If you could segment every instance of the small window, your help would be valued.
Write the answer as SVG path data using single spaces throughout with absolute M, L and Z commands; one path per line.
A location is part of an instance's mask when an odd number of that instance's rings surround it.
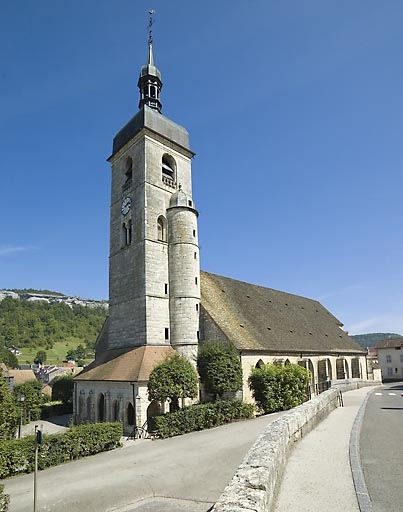
M 200 338 L 200 333 L 201 332 L 197 331 L 197 340 L 201 339 Z
M 193 237 L 197 236 L 196 235 L 196 230 L 193 230 Z
M 131 245 L 132 239 L 132 225 L 131 220 L 130 220 L 122 224 L 122 244 L 123 246 L 127 246 Z
M 199 304 L 196 304 L 196 311 L 199 311 Z
M 386 355 L 386 363 L 391 363 L 391 355 Z
M 162 176 L 169 179 L 170 180 L 175 181 L 176 165 L 175 160 L 170 155 L 166 154 L 164 154 L 162 158 Z
M 194 259 L 197 259 L 197 254 L 198 253 L 194 252 Z
M 388 376 L 392 376 L 393 374 L 393 370 L 390 366 L 389 368 L 388 366 L 387 371 Z
M 157 237 L 158 241 L 161 241 L 166 242 L 167 240 L 167 236 L 166 221 L 164 217 L 160 216 L 157 221 Z
M 400 362 L 403 362 L 403 354 L 400 354 Z
M 124 170 L 125 174 L 125 181 L 123 185 L 123 189 L 129 188 L 131 186 L 132 182 L 133 165 L 131 157 L 128 157 L 125 162 Z
M 195 277 L 195 282 L 196 286 L 198 283 L 198 279 L 199 278 Z
M 165 294 L 168 294 L 168 285 L 169 284 L 165 283 Z
M 169 328 L 165 328 L 165 340 L 169 340 Z

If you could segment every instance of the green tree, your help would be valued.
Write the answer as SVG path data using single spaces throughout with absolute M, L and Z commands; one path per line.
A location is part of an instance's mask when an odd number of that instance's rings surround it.
M 306 399 L 306 390 L 309 383 L 309 372 L 301 366 L 292 364 L 284 366 L 276 366 L 271 364 L 267 364 L 257 368 L 252 369 L 248 382 L 254 398 L 259 408 L 265 413 L 287 410 L 303 403 Z
M 2 441 L 13 438 L 16 432 L 17 419 L 18 417 L 17 408 L 14 401 L 10 390 L 8 384 L 3 377 L 1 370 L 0 371 L 0 441 Z
M 47 358 L 47 355 L 45 350 L 39 350 L 36 355 L 34 361 L 34 363 L 39 364 L 44 364 Z
M 23 404 L 23 420 L 30 421 L 40 419 L 41 407 L 44 401 L 41 390 L 41 384 L 36 380 L 32 380 L 16 386 L 14 387 L 13 394 L 14 400 L 17 406 L 20 407 L 20 396 L 24 394 L 25 398 Z
M 75 349 L 71 349 L 67 352 L 66 357 L 68 359 L 72 359 L 76 361 L 85 359 L 87 355 L 87 351 L 85 347 L 81 344 L 79 344 Z
M 197 369 L 206 392 L 213 394 L 215 400 L 217 396 L 221 398 L 225 392 L 235 392 L 242 388 L 242 368 L 239 355 L 233 345 L 216 341 L 207 341 L 200 345 L 197 361 Z
M 73 392 L 74 384 L 73 380 L 71 376 L 65 376 L 61 377 L 57 377 L 54 381 L 52 388 L 52 401 L 61 401 L 65 404 L 72 404 L 73 398 Z
M 18 368 L 19 364 L 18 362 L 18 358 L 11 352 L 6 348 L 1 346 L 0 351 L 0 362 L 2 362 L 9 368 Z
M 195 369 L 189 360 L 177 353 L 168 356 L 164 361 L 154 367 L 149 377 L 148 386 L 148 394 L 149 400 L 155 400 L 160 402 L 164 402 L 170 398 L 172 411 L 179 407 L 178 403 L 179 399 L 190 398 L 195 398 L 198 393 L 198 378 Z

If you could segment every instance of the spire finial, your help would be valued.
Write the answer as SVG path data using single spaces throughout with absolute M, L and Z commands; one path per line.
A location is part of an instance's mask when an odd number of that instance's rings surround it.
M 161 75 L 159 70 L 154 64 L 152 42 L 153 44 L 153 36 L 152 29 L 154 22 L 153 14 L 154 16 L 156 10 L 149 10 L 149 22 L 148 29 L 149 33 L 148 42 L 148 57 L 146 65 L 142 66 L 138 82 L 138 86 L 140 90 L 140 98 L 139 107 L 140 109 L 145 105 L 158 111 L 161 112 L 162 105 L 160 101 L 160 94 L 162 86 Z
M 156 11 L 154 10 L 150 10 L 148 11 L 149 13 L 149 35 L 148 44 L 151 45 L 152 45 L 153 40 L 152 31 L 152 26 L 154 23 L 153 15 L 154 15 Z

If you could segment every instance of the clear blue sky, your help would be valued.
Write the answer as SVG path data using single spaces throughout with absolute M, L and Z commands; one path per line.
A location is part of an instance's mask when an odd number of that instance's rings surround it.
M 192 149 L 197 153 L 193 163 L 193 194 L 199 213 L 201 264 L 204 270 L 320 300 L 354 334 L 364 332 L 403 332 L 403 240 L 402 236 L 403 140 L 403 2 L 399 0 L 305 0 L 205 0 L 201 1 L 177 0 L 41 0 L 3 1 L 0 6 L 0 144 L 1 148 L 0 255 L 0 288 L 43 288 L 100 300 L 108 297 L 109 196 L 110 172 L 106 159 L 110 154 L 113 135 L 138 111 L 137 77 L 146 59 L 148 10 L 155 8 L 154 55 L 164 83 L 162 94 L 163 114 L 189 129 Z

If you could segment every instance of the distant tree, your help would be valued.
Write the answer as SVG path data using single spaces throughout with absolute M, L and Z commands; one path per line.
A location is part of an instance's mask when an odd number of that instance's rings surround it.
M 47 355 L 45 350 L 39 350 L 36 355 L 34 361 L 34 363 L 39 364 L 44 364 L 47 358 Z
M 277 366 L 270 364 L 266 364 L 252 370 L 248 382 L 254 398 L 259 408 L 265 413 L 287 410 L 303 403 L 306 399 L 306 390 L 309 383 L 309 372 L 304 368 L 298 365 L 292 364 L 284 366 Z
M 72 404 L 73 398 L 73 392 L 74 384 L 73 380 L 71 376 L 65 376 L 61 377 L 57 377 L 54 381 L 52 388 L 52 401 L 61 401 L 65 404 Z
M 0 371 L 0 441 L 7 440 L 13 438 L 16 432 L 17 421 L 18 415 L 17 408 L 15 404 L 10 390 L 8 385 L 3 377 L 1 370 Z
M 4 347 L 0 347 L 0 362 L 2 362 L 9 368 L 18 368 L 19 364 L 18 359 L 11 351 Z
M 36 420 L 40 418 L 41 407 L 44 401 L 40 383 L 36 380 L 32 380 L 19 385 L 15 386 L 13 391 L 13 395 L 16 406 L 20 408 L 20 396 L 24 394 L 25 398 L 23 404 L 23 420 Z
M 66 357 L 68 359 L 72 359 L 76 361 L 80 360 L 84 360 L 87 356 L 87 349 L 81 344 L 79 344 L 75 349 L 71 349 L 67 352 Z
M 198 393 L 198 378 L 195 369 L 189 360 L 177 353 L 168 356 L 165 360 L 155 366 L 150 374 L 148 384 L 148 394 L 149 400 L 155 400 L 160 402 L 164 402 L 169 399 L 172 405 L 170 410 L 176 410 L 179 406 L 179 399 L 190 398 L 195 398 Z
M 224 392 L 235 392 L 242 388 L 242 368 L 239 355 L 235 348 L 230 344 L 216 341 L 207 341 L 200 345 L 197 361 L 197 369 L 206 392 L 213 394 L 214 400 L 218 397 L 222 398 Z

